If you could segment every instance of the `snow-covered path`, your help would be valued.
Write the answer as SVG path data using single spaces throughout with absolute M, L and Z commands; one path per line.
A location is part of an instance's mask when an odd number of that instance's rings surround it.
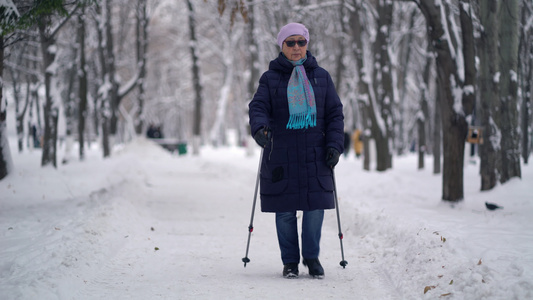
M 1 224 L 9 227 L 1 243 L 9 245 L 0 255 L 2 280 L 0 291 L 2 299 L 225 299 L 278 299 L 284 297 L 346 299 L 356 295 L 361 299 L 386 299 L 391 297 L 378 273 L 370 261 L 349 256 L 348 252 L 355 253 L 356 242 L 352 239 L 344 238 L 349 264 L 345 270 L 338 264 L 341 258 L 335 211 L 327 211 L 323 234 L 322 260 L 327 276 L 322 280 L 311 279 L 301 264 L 302 277 L 296 280 L 287 280 L 281 277 L 282 267 L 274 229 L 273 215 L 260 213 L 257 205 L 249 254 L 251 261 L 245 269 L 241 260 L 244 256 L 250 218 L 258 157 L 246 157 L 241 154 L 220 152 L 228 158 L 217 157 L 214 161 L 203 158 L 175 158 L 148 142 L 140 142 L 118 154 L 119 159 L 87 165 L 79 164 L 86 171 L 79 174 L 54 174 L 54 170 L 45 170 L 32 184 L 40 190 L 22 203 L 10 202 L 2 208 Z M 11 186 L 12 193 L 17 195 L 19 186 Z M 69 195 L 67 199 L 56 199 L 63 194 Z
M 489 192 L 479 192 L 478 166 L 465 165 L 465 201 L 452 207 L 440 201 L 441 178 L 427 170 L 416 170 L 416 156 L 396 158 L 394 170 L 383 173 L 362 171 L 360 160 L 343 158 L 336 169 L 344 243 L 345 259 L 350 263 L 344 270 L 339 264 L 341 257 L 335 209 L 327 211 L 322 236 L 321 261 L 327 274 L 323 280 L 311 279 L 302 264 L 300 279 L 284 280 L 272 214 L 262 214 L 257 206 L 248 257 L 252 260 L 245 269 L 241 260 L 245 253 L 259 154 L 246 157 L 244 149 L 234 148 L 216 149 L 204 148 L 200 156 L 174 156 L 147 140 L 139 139 L 116 151 L 111 159 L 102 159 L 97 149 L 90 151 L 86 162 L 74 161 L 57 169 L 39 167 L 39 152 L 14 155 L 16 171 L 0 183 L 0 299 L 277 299 L 285 297 L 310 299 L 531 299 L 533 294 L 533 204 L 531 200 L 532 166 L 523 166 L 523 178 L 514 180 Z M 486 211 L 484 201 L 503 204 L 504 210 Z
M 251 163 L 237 164 L 234 159 L 257 160 L 257 157 L 247 158 L 228 155 L 228 163 L 206 162 L 200 159 L 178 160 L 175 165 L 168 165 L 168 160 L 161 160 L 161 165 L 154 166 L 158 159 L 142 161 L 139 174 L 144 173 L 143 183 L 133 179 L 134 184 L 124 184 L 117 190 L 101 197 L 112 197 L 112 202 L 121 204 L 109 207 L 109 226 L 121 230 L 111 230 L 107 235 L 114 235 L 117 242 L 114 251 L 100 259 L 98 267 L 78 293 L 79 298 L 89 298 L 93 295 L 104 295 L 110 299 L 145 299 L 152 298 L 175 299 L 249 299 L 253 298 L 274 299 L 293 297 L 304 299 L 322 298 L 347 299 L 357 294 L 360 299 L 384 299 L 391 298 L 371 263 L 350 257 L 350 265 L 345 269 L 339 266 L 340 252 L 334 211 L 329 211 L 323 234 L 323 261 L 327 274 L 324 280 L 314 280 L 307 276 L 302 265 L 302 277 L 297 280 L 287 280 L 281 277 L 282 266 L 275 236 L 273 215 L 256 212 L 249 256 L 251 261 L 245 269 L 240 259 L 244 256 L 256 174 Z M 113 221 L 127 219 L 117 215 L 127 215 L 129 228 Z M 345 240 L 346 248 L 353 248 L 354 240 Z M 112 240 L 111 236 L 102 240 Z

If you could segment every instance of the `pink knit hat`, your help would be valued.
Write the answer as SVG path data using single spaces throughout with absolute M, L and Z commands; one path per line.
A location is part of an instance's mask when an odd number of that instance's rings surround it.
M 299 23 L 289 23 L 281 28 L 280 32 L 278 34 L 277 38 L 277 42 L 280 48 L 282 48 L 283 43 L 287 37 L 294 35 L 302 35 L 309 43 L 309 32 L 307 28 L 303 25 Z

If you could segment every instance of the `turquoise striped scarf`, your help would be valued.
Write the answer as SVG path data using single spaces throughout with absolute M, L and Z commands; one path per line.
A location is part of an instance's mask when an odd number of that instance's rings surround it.
M 305 69 L 303 65 L 307 57 L 306 57 L 298 61 L 290 61 L 294 66 L 288 85 L 287 92 L 290 117 L 286 127 L 288 129 L 301 129 L 316 126 L 316 107 L 314 91 L 306 75 Z

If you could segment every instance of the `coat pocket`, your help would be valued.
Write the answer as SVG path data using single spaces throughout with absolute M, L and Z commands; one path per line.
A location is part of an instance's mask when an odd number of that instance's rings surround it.
M 268 195 L 277 195 L 281 194 L 285 192 L 288 186 L 288 180 L 285 174 L 285 178 L 273 180 L 273 178 L 269 178 L 261 177 L 260 188 L 260 190 L 261 194 Z
M 318 181 L 323 190 L 328 192 L 332 192 L 333 190 L 333 183 L 332 176 L 320 176 L 319 174 L 318 179 Z
M 325 161 L 326 156 L 326 152 L 324 147 L 315 147 L 316 159 L 315 163 L 317 172 L 316 174 L 319 185 L 323 191 L 331 192 L 333 189 L 332 168 L 328 167 Z
M 316 158 L 315 161 L 317 173 L 318 176 L 329 176 L 331 177 L 332 172 L 331 168 L 327 166 L 326 161 L 326 151 L 325 147 L 315 147 Z
M 280 147 L 272 149 L 272 152 L 263 164 L 261 172 L 261 184 L 260 188 L 261 194 L 268 195 L 275 195 L 280 194 L 286 191 L 288 184 L 288 165 L 287 148 Z

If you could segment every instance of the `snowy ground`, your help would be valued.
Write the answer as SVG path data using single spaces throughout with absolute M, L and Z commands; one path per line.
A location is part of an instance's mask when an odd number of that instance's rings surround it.
M 273 215 L 260 213 L 257 206 L 249 255 L 251 261 L 245 269 L 241 261 L 245 253 L 259 152 L 250 157 L 239 148 L 202 149 L 200 157 L 172 155 L 150 141 L 140 139 L 115 151 L 111 159 L 103 160 L 99 149 L 91 149 L 85 162 L 74 161 L 57 169 L 40 167 L 40 151 L 16 153 L 13 141 L 11 147 L 16 170 L 0 183 L 0 299 L 278 299 L 284 297 L 306 299 L 533 299 L 533 166 L 523 166 L 523 176 L 489 192 L 480 192 L 479 165 L 467 164 L 465 171 L 465 201 L 453 207 L 441 201 L 441 176 L 432 174 L 430 168 L 418 172 L 414 155 L 394 159 L 394 169 L 383 173 L 363 171 L 359 160 L 352 157 L 342 159 L 336 170 L 345 257 L 349 264 L 344 270 L 340 265 L 341 256 L 335 210 L 327 211 L 323 232 L 321 259 L 327 276 L 322 280 L 311 279 L 302 264 L 300 279 L 288 280 L 281 277 L 282 266 L 275 234 Z M 489 211 L 484 208 L 485 200 L 505 206 L 503 210 Z

